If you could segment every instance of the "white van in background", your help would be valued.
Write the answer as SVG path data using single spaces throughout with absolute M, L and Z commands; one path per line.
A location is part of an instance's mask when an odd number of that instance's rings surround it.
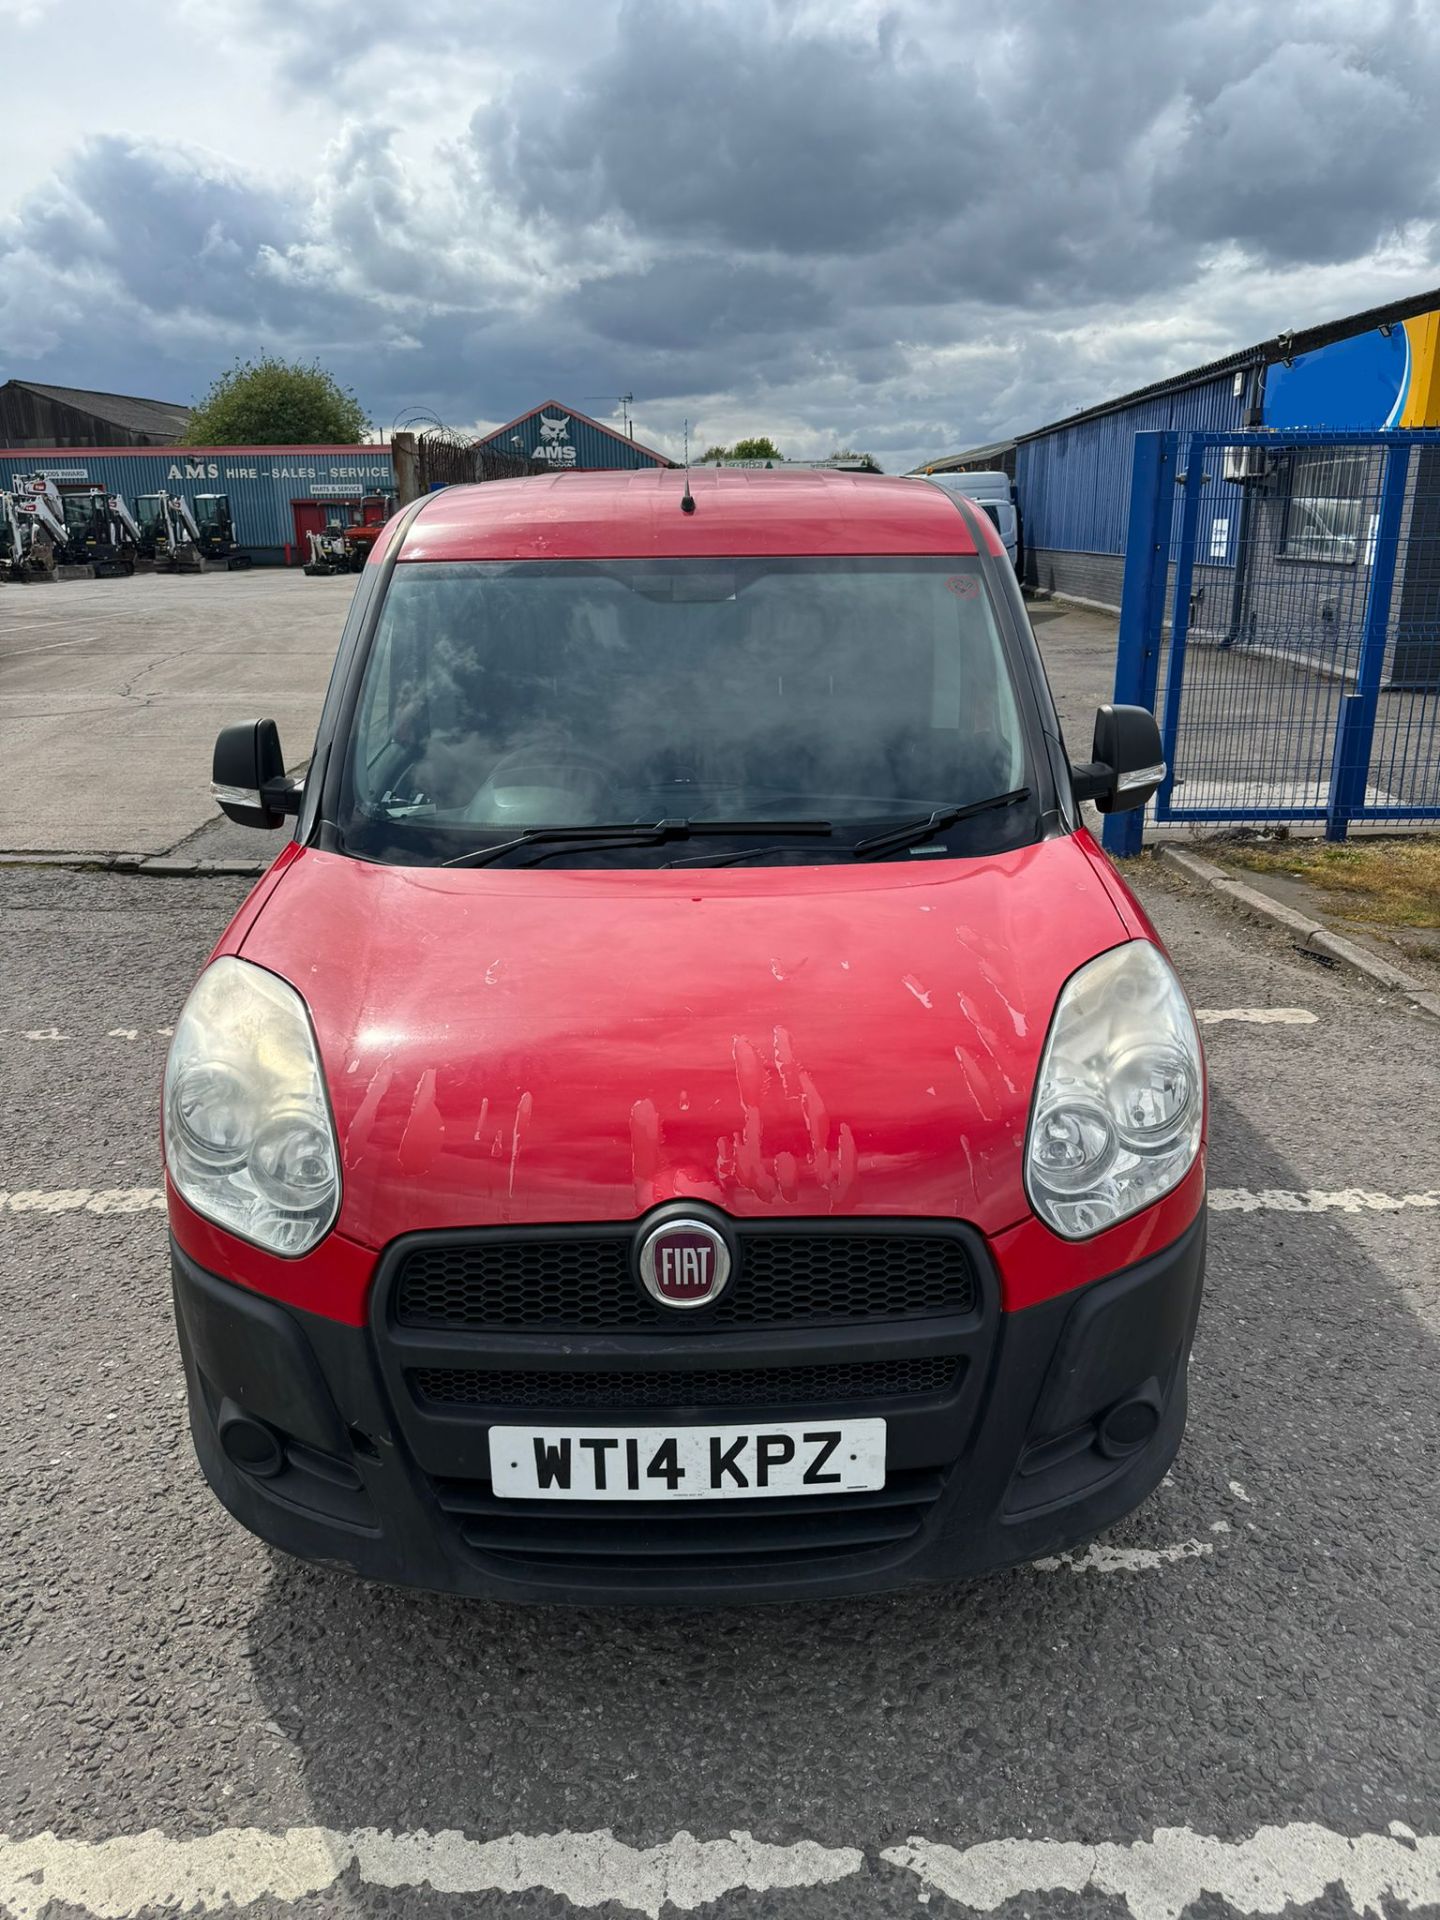
M 1020 567 L 1020 549 L 1018 516 L 1010 477 L 1002 471 L 947 472 L 922 476 L 932 484 L 953 493 L 962 494 L 979 505 L 996 526 L 1012 564 L 1018 572 Z

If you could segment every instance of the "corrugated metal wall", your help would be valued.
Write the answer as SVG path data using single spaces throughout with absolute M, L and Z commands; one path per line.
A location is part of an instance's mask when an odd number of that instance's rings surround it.
M 1114 554 L 1123 552 L 1128 509 L 1134 434 L 1144 430 L 1239 431 L 1244 426 L 1245 396 L 1235 394 L 1232 374 L 1222 378 L 1053 430 L 1017 443 L 1016 483 L 1028 548 Z
M 321 505 L 395 487 L 389 448 L 368 446 L 357 448 L 185 448 L 96 454 L 84 448 L 30 449 L 0 453 L 0 489 L 10 489 L 17 477 L 44 472 L 59 480 L 90 481 L 133 502 L 135 495 L 162 490 L 191 499 L 199 493 L 225 493 L 229 498 L 237 541 L 263 559 L 281 560 L 285 546 L 296 544 L 294 502 L 315 501 Z

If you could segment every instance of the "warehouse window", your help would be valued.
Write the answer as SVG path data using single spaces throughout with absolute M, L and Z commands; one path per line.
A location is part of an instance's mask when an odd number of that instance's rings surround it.
M 1284 503 L 1279 556 L 1290 559 L 1352 564 L 1359 558 L 1373 503 L 1372 456 L 1364 452 L 1326 449 L 1292 455 L 1289 466 L 1289 491 Z

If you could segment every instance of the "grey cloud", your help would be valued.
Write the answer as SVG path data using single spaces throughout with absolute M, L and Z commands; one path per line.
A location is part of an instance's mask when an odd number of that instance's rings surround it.
M 1255 68 L 1226 85 L 1196 110 L 1156 192 L 1157 207 L 1174 227 L 1208 240 L 1233 240 L 1273 259 L 1329 261 L 1351 257 L 1417 214 L 1434 215 L 1437 160 L 1429 102 L 1408 91 L 1401 78 L 1366 69 L 1343 47 L 1293 44 L 1277 48 Z
M 692 352 L 726 340 L 760 343 L 797 332 L 817 335 L 834 323 L 836 299 L 809 274 L 785 263 L 727 259 L 717 254 L 666 252 L 651 267 L 591 280 L 584 289 L 583 310 L 587 325 L 608 339 L 640 348 Z
M 954 202 L 957 182 L 943 149 L 959 124 L 969 128 L 975 169 L 984 175 L 990 117 L 971 74 L 953 66 L 939 72 L 896 47 L 892 37 L 791 28 L 785 10 L 628 0 L 619 13 L 615 44 L 567 86 L 518 80 L 504 101 L 476 116 L 472 137 L 494 178 L 522 210 L 565 220 L 617 213 L 647 233 L 792 254 L 865 252 L 889 234 L 939 220 Z
M 458 422 L 504 418 L 548 391 L 603 414 L 597 391 L 641 395 L 641 437 L 742 418 L 809 452 L 836 438 L 912 456 L 1036 423 L 1315 314 L 1308 269 L 1327 268 L 1336 313 L 1394 288 L 1377 248 L 1404 232 L 1423 285 L 1438 163 L 1428 128 L 1440 15 L 1379 0 L 1218 0 L 1172 10 L 1144 0 L 1038 0 L 991 12 L 898 0 L 876 25 L 856 0 L 800 5 L 788 0 L 532 4 L 499 0 L 481 16 L 456 0 L 386 14 L 355 39 L 342 0 L 318 0 L 301 25 L 287 0 L 242 0 L 330 143 L 307 182 L 280 186 L 158 142 L 102 136 L 64 157 L 57 184 L 0 229 L 0 337 L 25 357 L 7 372 L 186 395 L 255 344 L 318 355 L 358 389 L 382 425 L 409 402 Z M 418 129 L 412 102 L 442 73 L 477 74 L 474 112 Z
M 82 198 L 87 219 L 109 236 L 108 256 L 120 285 L 139 301 L 170 310 L 195 304 L 221 304 L 238 313 L 260 314 L 264 295 L 254 271 L 261 248 L 285 238 L 293 227 L 293 214 L 282 199 L 229 170 L 181 150 L 150 148 L 132 139 L 102 136 L 85 143 L 69 176 L 71 193 Z
M 758 0 L 727 6 L 624 0 L 609 47 L 561 74 L 525 70 L 472 120 L 471 139 L 481 171 L 522 215 L 563 231 L 610 219 L 641 241 L 739 256 L 837 262 L 868 281 L 850 295 L 869 300 L 879 271 L 918 304 L 967 299 L 1044 308 L 1113 298 L 1183 280 L 1216 241 L 1235 240 L 1262 261 L 1350 258 L 1400 224 L 1431 216 L 1436 154 L 1426 128 L 1434 33 L 1411 11 L 1359 13 L 1356 40 L 1302 4 L 1174 10 L 1102 0 L 1094 7 L 1044 0 L 1000 16 L 967 14 L 963 33 L 937 29 L 935 14 L 898 7 L 878 30 L 797 24 L 793 8 Z
M 234 0 L 239 32 L 273 50 L 281 76 L 292 89 L 372 107 L 379 96 L 393 112 L 397 100 L 413 91 L 423 93 L 439 67 L 479 74 L 515 68 L 551 46 L 562 46 L 571 60 L 596 50 L 606 37 L 605 8 L 591 0 L 548 0 L 542 15 L 531 0 L 484 0 L 483 10 L 472 0 L 414 0 L 413 4 L 371 9 L 360 30 L 353 0 L 311 0 L 301 9 L 291 0 Z

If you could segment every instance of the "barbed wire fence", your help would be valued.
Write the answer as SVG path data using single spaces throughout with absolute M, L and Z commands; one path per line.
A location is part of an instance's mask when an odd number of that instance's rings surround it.
M 469 486 L 478 480 L 523 480 L 536 472 L 536 466 L 520 453 L 504 453 L 480 440 L 468 440 L 466 435 L 444 428 L 418 435 L 415 441 L 415 463 L 419 493 L 429 493 L 439 486 Z

